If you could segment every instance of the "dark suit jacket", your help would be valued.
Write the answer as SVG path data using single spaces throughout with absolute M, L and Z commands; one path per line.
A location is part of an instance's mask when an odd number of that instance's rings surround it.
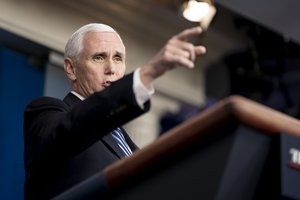
M 133 84 L 133 75 L 131 74 L 113 84 L 108 88 L 101 92 L 95 93 L 83 101 L 80 100 L 70 92 L 63 101 L 49 97 L 42 97 L 32 102 L 26 107 L 24 117 L 25 162 L 25 199 L 48 199 L 83 181 L 94 174 L 100 172 L 104 167 L 121 158 L 120 150 L 110 135 L 111 130 L 137 117 L 149 109 L 150 103 L 145 103 L 145 109 L 141 109 L 137 104 L 132 88 Z M 136 147 L 126 133 L 124 135 L 130 147 L 134 150 Z

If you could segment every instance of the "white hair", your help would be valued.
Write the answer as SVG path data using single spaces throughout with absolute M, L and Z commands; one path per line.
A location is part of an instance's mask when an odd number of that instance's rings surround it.
M 121 41 L 123 41 L 122 40 L 119 34 L 111 27 L 105 24 L 97 23 L 91 23 L 83 26 L 73 33 L 66 44 L 65 49 L 64 57 L 66 58 L 68 57 L 74 59 L 79 55 L 83 47 L 83 38 L 85 35 L 86 34 L 92 32 L 112 32 L 117 34 Z

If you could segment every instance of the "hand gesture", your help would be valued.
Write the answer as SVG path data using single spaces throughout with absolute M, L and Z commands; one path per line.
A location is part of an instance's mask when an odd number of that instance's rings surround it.
M 188 41 L 190 38 L 199 35 L 203 30 L 199 27 L 193 27 L 195 28 L 190 28 L 183 31 L 169 39 L 165 46 L 145 65 L 141 69 L 140 74 L 141 72 L 141 79 L 143 83 L 147 86 L 149 86 L 153 80 L 162 75 L 167 71 L 172 69 L 176 67 L 180 67 L 193 68 L 196 57 L 205 54 L 206 50 L 205 46 L 199 45 L 196 46 L 189 42 Z

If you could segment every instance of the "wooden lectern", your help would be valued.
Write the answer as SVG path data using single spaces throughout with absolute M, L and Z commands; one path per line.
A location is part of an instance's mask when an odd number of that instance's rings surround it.
M 300 199 L 300 121 L 240 96 L 233 96 L 223 100 L 206 110 L 164 134 L 150 145 L 138 151 L 131 156 L 114 163 L 84 182 L 56 197 L 55 200 L 70 199 L 109 199 L 128 200 L 193 199 L 216 200 L 279 199 Z

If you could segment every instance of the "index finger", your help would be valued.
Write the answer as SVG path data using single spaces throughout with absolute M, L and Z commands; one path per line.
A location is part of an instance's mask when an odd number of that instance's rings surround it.
M 174 36 L 177 37 L 179 40 L 186 41 L 190 38 L 194 36 L 198 35 L 203 32 L 202 31 L 202 30 L 200 26 L 196 26 L 198 27 L 194 27 L 192 28 L 186 29 L 178 34 L 179 35 Z

